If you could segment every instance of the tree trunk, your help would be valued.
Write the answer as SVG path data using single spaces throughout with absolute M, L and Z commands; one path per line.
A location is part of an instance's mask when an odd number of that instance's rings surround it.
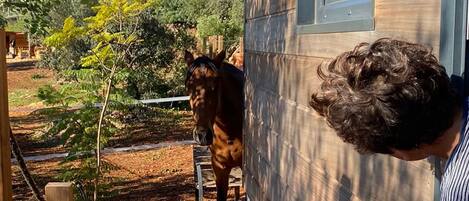
M 11 127 L 10 128 L 10 141 L 12 149 L 13 154 L 16 159 L 19 166 L 22 174 L 27 184 L 32 191 L 35 198 L 39 201 L 45 201 L 37 185 L 31 175 L 27 167 L 25 162 L 20 148 L 13 134 Z
M 101 150 L 101 144 L 100 142 L 102 129 L 102 125 L 106 110 L 108 105 L 112 87 L 112 82 L 115 71 L 115 66 L 112 70 L 110 75 L 104 102 L 102 108 L 99 119 L 98 125 L 97 138 L 96 153 L 97 161 L 96 178 L 94 184 L 94 192 L 93 201 L 97 201 L 98 197 L 98 190 L 100 173 L 100 169 L 101 165 L 100 166 L 101 158 L 100 152 Z

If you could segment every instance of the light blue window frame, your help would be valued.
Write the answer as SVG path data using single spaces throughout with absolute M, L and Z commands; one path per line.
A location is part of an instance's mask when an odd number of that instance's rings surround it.
M 366 31 L 370 31 L 374 30 L 374 0 L 297 0 L 297 30 L 299 34 L 314 33 L 326 33 L 343 32 Z

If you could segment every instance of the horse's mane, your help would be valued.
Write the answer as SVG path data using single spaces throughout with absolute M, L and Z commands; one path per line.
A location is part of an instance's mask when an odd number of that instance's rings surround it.
M 205 66 L 207 64 L 211 62 L 213 62 L 210 58 L 204 55 L 204 56 L 199 57 L 195 59 L 192 65 L 198 66 L 201 65 Z
M 224 61 L 222 69 L 225 73 L 226 72 L 232 76 L 238 83 L 239 84 L 244 85 L 244 72 L 239 69 L 233 65 L 229 63 L 225 62 Z

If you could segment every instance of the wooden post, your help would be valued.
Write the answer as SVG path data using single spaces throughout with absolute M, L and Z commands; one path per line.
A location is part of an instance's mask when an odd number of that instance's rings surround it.
M 216 53 L 216 44 L 214 44 L 214 38 L 213 36 L 209 36 L 208 39 L 208 56 L 211 58 L 213 58 L 215 53 Z
M 202 54 L 205 54 L 203 55 L 207 54 L 207 38 L 205 37 L 203 38 L 202 39 Z
M 218 42 L 217 47 L 217 53 L 221 52 L 224 48 L 224 37 L 221 35 L 220 34 L 217 38 L 217 44 Z
M 73 201 L 73 190 L 72 183 L 66 182 L 51 182 L 46 185 L 45 190 L 46 201 Z
M 240 53 L 244 55 L 244 37 L 240 37 L 239 41 L 240 39 L 240 48 L 241 52 Z
M 11 155 L 9 135 L 10 133 L 9 117 L 8 106 L 8 93 L 7 76 L 6 53 L 6 35 L 4 30 L 0 28 L 0 166 L 1 170 L 0 175 L 0 201 L 12 201 L 12 188 L 11 165 Z
M 27 33 L 28 47 L 28 57 L 29 59 L 33 57 L 32 56 L 31 51 L 32 53 L 31 48 L 31 37 L 29 32 Z
M 0 176 L 0 199 L 4 201 L 12 200 L 13 192 L 12 194 L 11 179 L 11 165 L 10 134 L 10 121 L 8 111 L 8 87 L 7 76 L 6 53 L 6 37 L 5 30 L 0 29 L 0 169 L 1 167 Z

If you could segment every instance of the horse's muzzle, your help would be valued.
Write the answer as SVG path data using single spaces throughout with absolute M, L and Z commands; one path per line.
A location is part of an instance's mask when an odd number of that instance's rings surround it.
M 194 139 L 199 145 L 203 146 L 207 146 L 212 144 L 213 142 L 213 133 L 211 129 L 203 129 L 203 130 L 196 128 L 194 128 L 193 133 L 193 137 Z

